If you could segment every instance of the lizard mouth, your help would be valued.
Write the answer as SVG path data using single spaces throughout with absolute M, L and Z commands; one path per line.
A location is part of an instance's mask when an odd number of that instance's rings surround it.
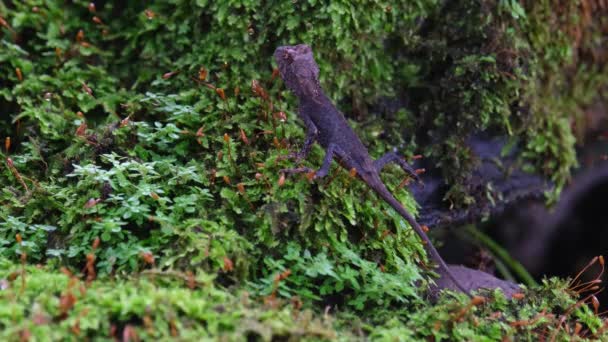
M 274 57 L 281 75 L 284 78 L 288 74 L 292 64 L 295 59 L 294 55 L 295 51 L 288 46 L 284 46 L 276 49 L 274 55 Z
M 277 61 L 281 58 L 288 66 L 294 61 L 297 56 L 303 55 L 310 52 L 310 47 L 304 44 L 292 46 L 284 46 L 277 48 L 274 54 Z
M 279 47 L 274 54 L 277 61 L 278 62 L 280 58 L 284 63 L 287 62 L 287 64 L 291 64 L 294 60 L 293 51 L 287 47 Z

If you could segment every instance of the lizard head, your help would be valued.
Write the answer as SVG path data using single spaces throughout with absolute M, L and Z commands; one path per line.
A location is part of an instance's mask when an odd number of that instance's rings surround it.
M 306 43 L 293 46 L 282 46 L 277 48 L 274 53 L 274 57 L 277 63 L 281 77 L 288 88 L 295 93 L 298 97 L 305 96 L 316 96 L 320 89 L 318 81 L 319 70 L 318 66 L 314 60 L 312 50 Z

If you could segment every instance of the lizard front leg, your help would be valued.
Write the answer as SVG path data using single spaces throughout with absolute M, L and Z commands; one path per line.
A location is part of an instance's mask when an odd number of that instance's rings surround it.
M 331 143 L 327 147 L 325 156 L 321 167 L 314 174 L 314 178 L 320 178 L 324 177 L 328 174 L 333 158 L 336 153 L 341 154 L 344 153 L 338 153 L 342 150 L 335 144 Z M 286 173 L 309 173 L 314 171 L 307 167 L 299 167 L 301 168 L 284 169 L 279 172 Z
M 330 167 L 334 156 L 336 153 L 340 154 L 344 154 L 342 153 L 338 153 L 341 151 L 337 144 L 330 143 L 327 148 L 323 163 L 321 167 L 315 174 L 315 178 L 321 178 L 326 176 L 329 172 Z
M 303 147 L 299 152 L 293 152 L 288 155 L 287 158 L 295 158 L 296 162 L 306 158 L 310 152 L 312 146 L 316 140 L 319 132 L 316 126 L 313 122 L 308 115 L 303 114 L 302 110 L 299 110 L 299 115 L 304 122 L 306 127 L 306 135 Z

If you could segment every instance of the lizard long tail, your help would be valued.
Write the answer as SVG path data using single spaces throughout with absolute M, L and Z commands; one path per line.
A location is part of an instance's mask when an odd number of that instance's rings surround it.
M 413 217 L 393 195 L 389 191 L 380 180 L 377 182 L 371 182 L 371 184 L 377 185 L 372 187 L 375 192 L 404 218 L 412 227 L 416 233 L 423 241 L 425 245 L 425 248 L 432 258 L 434 260 L 439 264 L 439 272 L 441 276 L 446 276 L 464 293 L 469 293 L 465 289 L 456 279 L 443 259 L 433 245 L 425 232 Z

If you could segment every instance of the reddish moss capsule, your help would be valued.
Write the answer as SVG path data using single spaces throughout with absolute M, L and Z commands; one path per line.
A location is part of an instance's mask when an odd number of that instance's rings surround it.
M 218 95 L 221 99 L 225 101 L 226 99 L 225 93 L 223 89 L 224 88 L 215 88 L 215 90 Z
M 207 77 L 208 73 L 206 69 L 207 68 L 201 67 L 199 70 L 199 72 L 198 77 L 200 81 L 205 81 Z
M 241 127 L 240 132 L 240 137 L 243 142 L 247 145 L 251 144 L 250 143 L 246 135 L 244 130 Z
M 86 83 L 82 82 L 82 89 L 91 96 L 93 96 L 93 92 L 92 90 Z
M 122 119 L 120 123 L 120 127 L 122 128 L 127 126 L 129 124 L 130 120 L 130 119 L 131 118 L 127 117 L 123 119 Z
M 177 71 L 171 71 L 173 72 L 168 72 L 162 75 L 163 80 L 164 79 L 168 79 L 175 75 L 176 73 L 177 75 Z
M 512 296 L 512 298 L 517 300 L 521 300 L 525 298 L 525 295 L 522 293 L 514 293 Z
M 76 37 L 76 41 L 78 42 L 82 42 L 84 39 L 84 32 L 82 29 L 78 31 Z
M 286 112 L 280 111 L 277 114 L 277 119 L 282 122 L 286 122 L 287 121 L 287 117 L 285 113 Z
M 84 120 L 79 126 L 76 131 L 75 134 L 77 136 L 84 136 L 86 132 L 87 126 L 86 122 Z
M 306 173 L 306 177 L 308 181 L 312 181 L 314 178 L 316 174 L 315 170 L 310 172 Z
M 486 298 L 481 296 L 474 296 L 471 300 L 471 304 L 477 306 L 482 304 L 486 302 Z
M 594 295 L 592 295 L 591 298 L 591 302 L 594 309 L 595 314 L 596 314 L 597 316 L 600 304 L 600 303 L 596 296 Z
M 232 260 L 227 257 L 224 257 L 223 262 L 224 260 L 224 271 L 229 272 L 233 271 L 234 267 Z
M 272 80 L 276 79 L 279 75 L 279 70 L 278 68 L 274 68 L 272 73 L 271 80 Z

